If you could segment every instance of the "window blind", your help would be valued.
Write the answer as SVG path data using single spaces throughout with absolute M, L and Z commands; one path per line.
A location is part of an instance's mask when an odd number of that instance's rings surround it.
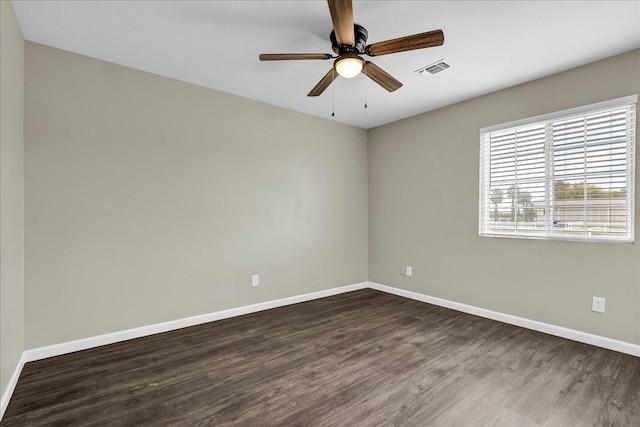
M 480 130 L 480 235 L 495 236 L 616 241 L 633 242 L 635 126 L 637 96 L 633 96 Z

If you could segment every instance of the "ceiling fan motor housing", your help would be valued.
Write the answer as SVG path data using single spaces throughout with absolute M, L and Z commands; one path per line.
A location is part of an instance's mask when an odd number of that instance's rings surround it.
M 330 40 L 332 44 L 332 48 L 335 53 L 339 55 L 346 53 L 350 53 L 361 54 L 365 52 L 366 42 L 368 37 L 368 33 L 366 29 L 358 24 L 354 24 L 355 46 L 347 45 L 342 45 L 337 42 L 335 35 L 335 31 L 332 31 L 330 35 Z

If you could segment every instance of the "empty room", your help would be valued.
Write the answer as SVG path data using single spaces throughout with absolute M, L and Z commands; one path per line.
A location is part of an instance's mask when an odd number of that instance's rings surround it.
M 640 249 L 634 234 L 638 220 L 638 95 L 640 91 L 640 1 L 272 1 L 0 0 L 0 426 L 640 426 Z

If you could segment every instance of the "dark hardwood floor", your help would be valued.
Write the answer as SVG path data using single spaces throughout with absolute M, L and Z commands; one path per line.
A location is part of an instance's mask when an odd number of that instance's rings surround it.
M 640 426 L 640 358 L 602 349 L 368 289 L 92 349 L 26 364 L 1 426 L 123 426 L 142 425 L 165 426 L 488 426 L 571 426 L 594 425 Z

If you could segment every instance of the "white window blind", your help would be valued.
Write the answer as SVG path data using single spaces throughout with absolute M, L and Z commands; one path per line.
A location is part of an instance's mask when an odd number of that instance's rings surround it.
M 480 132 L 480 235 L 495 236 L 617 241 L 633 242 L 635 126 L 637 95 L 483 129 Z

